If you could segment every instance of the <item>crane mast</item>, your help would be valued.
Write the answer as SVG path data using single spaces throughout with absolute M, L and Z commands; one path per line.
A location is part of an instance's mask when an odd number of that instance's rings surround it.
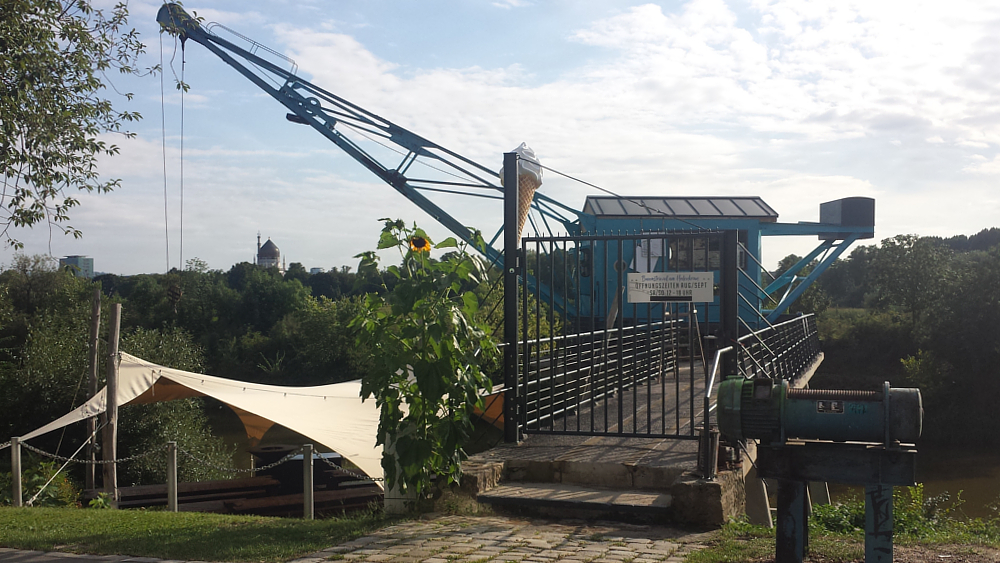
M 475 196 L 503 201 L 502 191 L 497 172 L 389 121 L 296 75 L 297 66 L 291 59 L 218 24 L 203 25 L 177 4 L 167 2 L 158 10 L 157 19 L 163 30 L 185 41 L 190 39 L 204 46 L 288 109 L 287 120 L 309 125 L 464 241 L 475 247 L 472 231 L 421 192 L 426 191 Z M 541 215 L 546 225 L 551 218 L 566 232 L 577 232 L 580 213 L 536 191 L 532 205 Z M 338 126 L 362 135 L 402 155 L 398 162 L 390 163 L 376 157 L 341 131 Z M 447 177 L 443 180 L 417 176 L 410 172 L 414 163 L 423 164 Z M 491 244 L 499 238 L 499 231 L 482 251 L 490 262 L 502 264 L 502 253 Z M 250 49 L 242 48 L 212 31 L 219 27 L 249 43 Z M 286 69 L 259 55 L 262 51 L 289 64 L 291 69 Z

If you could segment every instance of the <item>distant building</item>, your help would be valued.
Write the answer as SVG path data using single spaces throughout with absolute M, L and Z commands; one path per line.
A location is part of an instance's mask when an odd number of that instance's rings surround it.
M 93 258 L 77 255 L 68 256 L 59 260 L 60 267 L 63 268 L 69 267 L 75 276 L 90 279 L 94 278 L 94 262 Z
M 324 268 L 319 267 L 315 267 L 310 269 L 309 273 L 312 275 L 323 273 L 325 272 Z
M 260 233 L 258 233 L 257 242 L 257 248 L 256 265 L 263 268 L 276 267 L 283 274 L 285 270 L 284 264 L 281 258 L 280 250 L 269 238 L 262 246 Z

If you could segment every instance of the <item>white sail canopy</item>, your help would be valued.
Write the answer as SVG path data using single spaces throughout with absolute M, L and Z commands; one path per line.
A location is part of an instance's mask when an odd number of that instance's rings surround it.
M 140 404 L 202 396 L 212 397 L 230 406 L 244 423 L 249 437 L 259 439 L 276 422 L 337 452 L 375 479 L 383 476 L 381 465 L 382 447 L 375 445 L 380 413 L 374 399 L 362 402 L 360 395 L 360 380 L 314 387 L 289 387 L 250 383 L 172 369 L 145 361 L 125 353 L 121 353 L 117 396 L 119 405 Z M 106 387 L 85 403 L 62 417 L 21 437 L 23 441 L 103 413 L 106 407 Z

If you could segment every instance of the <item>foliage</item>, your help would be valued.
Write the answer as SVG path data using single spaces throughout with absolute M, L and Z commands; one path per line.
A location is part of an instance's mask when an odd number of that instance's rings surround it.
M 0 174 L 4 185 L 0 197 L 2 234 L 7 244 L 19 248 L 23 245 L 10 232 L 11 227 L 31 226 L 42 222 L 76 237 L 82 236 L 79 230 L 67 225 L 70 209 L 79 204 L 71 190 L 102 193 L 120 186 L 120 180 L 102 180 L 98 172 L 98 159 L 118 153 L 118 147 L 100 138 L 104 133 L 123 133 L 124 124 L 139 119 L 139 113 L 117 110 L 101 93 L 111 84 L 106 72 L 113 70 L 126 74 L 138 74 L 137 59 L 144 49 L 135 30 L 127 28 L 127 3 L 118 3 L 110 11 L 95 9 L 89 0 L 6 0 L 0 13 L 0 40 L 4 55 L 0 60 Z
M 479 367 L 479 353 L 493 353 L 495 346 L 481 325 L 475 321 L 480 303 L 473 290 L 483 279 L 483 265 L 452 237 L 433 247 L 459 249 L 437 261 L 430 259 L 431 241 L 420 228 L 406 228 L 403 221 L 386 220 L 378 245 L 379 249 L 398 248 L 403 263 L 386 269 L 398 282 L 386 295 L 368 294 L 361 311 L 351 324 L 358 329 L 358 343 L 371 349 L 374 355 L 372 371 L 362 380 L 362 397 L 374 397 L 381 410 L 378 443 L 387 445 L 382 464 L 389 487 L 398 486 L 403 493 L 410 491 L 419 496 L 428 493 L 432 474 L 437 474 L 450 482 L 458 478 L 464 453 L 461 447 L 472 430 L 472 407 L 481 406 L 480 389 L 492 387 Z M 378 257 L 373 251 L 361 254 L 360 273 L 371 272 L 377 268 Z
M 962 535 L 972 532 L 982 525 L 982 521 L 960 519 L 960 508 L 964 501 L 961 497 L 961 491 L 954 500 L 946 493 L 931 497 L 925 497 L 923 485 L 919 484 L 913 487 L 893 487 L 893 521 L 895 534 L 908 540 L 929 541 L 948 541 L 949 536 Z M 814 505 L 810 519 L 810 533 L 830 533 L 854 535 L 862 534 L 865 526 L 865 503 L 863 498 L 829 505 Z M 998 533 L 994 531 L 993 536 L 997 539 Z
M 291 560 L 361 536 L 393 522 L 374 512 L 362 512 L 348 517 L 312 520 L 225 515 L 204 513 L 125 510 L 93 510 L 70 508 L 19 508 L 1 507 L 0 512 L 0 528 L 3 532 L 3 546 L 17 549 L 47 551 L 67 549 L 94 555 L 124 555 L 172 560 L 225 561 L 253 563 L 278 563 Z
M 176 441 L 179 447 L 196 455 L 207 463 L 196 461 L 185 455 L 178 456 L 178 478 L 182 481 L 196 481 L 210 479 L 229 478 L 230 474 L 217 468 L 231 468 L 233 451 L 219 438 L 213 436 L 202 405 L 202 398 L 148 404 L 123 406 L 119 412 L 119 459 L 155 450 L 161 450 L 167 441 Z M 192 343 L 189 334 L 179 329 L 152 330 L 137 328 L 122 337 L 120 349 L 152 362 L 187 371 L 201 372 L 203 361 L 200 349 Z M 119 485 L 159 483 L 165 482 L 166 476 L 165 454 L 155 454 L 120 465 Z
M 56 269 L 50 260 L 17 256 L 13 268 L 0 272 L 0 295 L 6 295 L 7 322 L 0 326 L 0 337 L 6 347 L 0 355 L 0 383 L 5 391 L 0 394 L 0 432 L 7 436 L 22 434 L 58 418 L 87 399 L 86 382 L 89 365 L 89 331 L 93 283 Z M 222 444 L 213 438 L 199 403 L 194 400 L 154 405 L 123 407 L 120 412 L 119 457 L 138 454 L 153 448 L 160 448 L 170 439 L 221 466 L 230 465 L 230 454 Z M 187 332 L 176 328 L 134 328 L 123 330 L 120 348 L 154 362 L 199 372 L 204 362 L 202 352 Z M 36 438 L 34 445 L 49 452 L 68 455 L 86 439 L 82 426 L 73 426 Z M 122 465 L 122 483 L 163 482 L 163 455 Z M 186 467 L 187 462 L 181 460 L 181 476 L 220 475 L 201 467 Z M 98 372 L 102 380 L 106 372 L 107 348 L 102 344 Z M 107 326 L 108 304 L 107 299 L 102 309 L 103 326 Z M 80 471 L 81 467 L 73 465 L 71 471 Z
M 928 498 L 924 496 L 923 487 L 919 485 L 915 487 L 894 487 L 894 541 L 897 545 L 918 544 L 983 545 L 997 546 L 1000 542 L 1000 519 L 960 519 L 958 510 L 962 502 L 960 498 L 953 500 L 945 495 Z M 809 521 L 809 546 L 808 559 L 812 561 L 849 562 L 862 560 L 864 555 L 864 538 L 865 510 L 863 498 L 846 502 L 827 505 L 813 505 Z M 689 554 L 684 561 L 691 563 L 740 562 L 773 560 L 775 549 L 775 530 L 749 524 L 745 519 L 729 521 L 714 535 L 708 547 Z
M 88 507 L 94 509 L 110 509 L 113 507 L 112 498 L 109 493 L 101 492 L 88 502 Z
M 285 377 L 296 383 L 311 383 L 316 382 L 329 383 L 359 379 L 371 369 L 371 351 L 367 347 L 355 345 L 353 330 L 349 328 L 350 321 L 362 310 L 362 299 L 358 297 L 344 298 L 334 301 L 324 297 L 316 298 L 308 297 L 302 308 L 288 315 L 276 324 L 271 331 L 272 339 L 277 347 L 287 354 L 286 372 L 293 375 Z
M 34 464 L 26 463 L 22 468 L 21 482 L 22 486 L 22 500 L 26 505 L 37 493 L 38 496 L 31 505 L 37 507 L 77 506 L 80 491 L 66 472 L 59 472 L 60 467 L 53 461 L 44 461 Z M 12 502 L 12 478 L 9 472 L 0 474 L 0 504 L 9 506 Z
M 932 308 L 940 296 L 941 289 L 946 286 L 951 271 L 948 266 L 950 254 L 947 248 L 932 239 L 922 238 L 915 235 L 898 235 L 890 239 L 884 239 L 872 264 L 872 272 L 878 303 L 882 305 L 896 305 L 902 307 L 910 316 L 912 326 L 916 327 L 921 320 L 925 312 Z

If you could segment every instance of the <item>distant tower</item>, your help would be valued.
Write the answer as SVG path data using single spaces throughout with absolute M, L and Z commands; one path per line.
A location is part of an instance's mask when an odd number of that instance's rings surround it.
M 258 248 L 256 259 L 256 264 L 260 267 L 266 268 L 273 267 L 279 268 L 282 272 L 283 270 L 280 251 L 276 245 L 269 238 L 262 246 L 260 234 L 258 232 L 258 240 L 257 244 Z

